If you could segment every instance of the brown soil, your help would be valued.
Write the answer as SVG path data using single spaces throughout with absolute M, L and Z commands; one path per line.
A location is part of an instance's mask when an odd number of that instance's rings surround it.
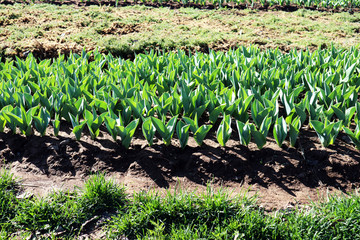
M 274 5 L 255 3 L 251 5 L 243 3 L 238 4 L 232 3 L 223 3 L 223 8 L 242 9 L 249 9 L 266 11 L 271 10 L 276 10 L 281 11 L 292 12 L 296 11 L 300 9 L 305 9 L 324 12 L 333 12 L 331 13 L 340 12 L 348 12 L 352 13 L 356 12 L 360 12 L 360 8 L 327 8 L 315 6 L 308 7 L 300 6 L 295 4 L 283 5 Z M 116 1 L 110 0 L 89 0 L 85 1 L 77 0 L 24 0 L 5 0 L 0 2 L 0 4 L 29 3 L 27 4 L 46 3 L 57 5 L 68 5 L 89 6 L 93 5 L 104 6 L 116 6 Z M 183 4 L 178 2 L 170 1 L 161 3 L 157 2 L 145 1 L 147 2 L 132 0 L 127 0 L 126 2 L 122 1 L 118 1 L 117 6 L 121 7 L 126 6 L 142 5 L 152 7 L 168 7 L 172 9 L 178 9 L 184 7 L 190 7 L 200 9 L 216 9 L 220 7 L 210 3 L 206 3 L 205 5 L 193 3 Z
M 46 137 L 41 137 L 36 134 L 28 138 L 18 134 L 0 133 L 0 158 L 6 161 L 1 165 L 9 167 L 14 174 L 22 180 L 25 191 L 39 195 L 43 195 L 54 189 L 71 189 L 75 186 L 81 187 L 89 174 L 100 171 L 105 172 L 127 188 L 129 193 L 136 191 L 153 189 L 158 190 L 172 189 L 180 187 L 190 191 L 203 191 L 210 181 L 214 187 L 227 187 L 234 195 L 249 189 L 250 196 L 258 192 L 260 202 L 268 211 L 286 207 L 290 205 L 307 203 L 311 200 L 315 201 L 328 192 L 349 192 L 360 186 L 360 152 L 350 145 L 346 136 L 339 136 L 335 145 L 325 149 L 320 145 L 314 132 L 304 130 L 298 142 L 297 148 L 288 147 L 288 143 L 284 144 L 281 148 L 277 146 L 273 139 L 269 138 L 268 142 L 262 150 L 258 150 L 255 144 L 251 143 L 248 148 L 239 145 L 236 132 L 233 132 L 232 137 L 225 148 L 220 147 L 216 140 L 215 136 L 211 135 L 204 141 L 204 146 L 198 147 L 193 139 L 189 138 L 189 146 L 182 150 L 177 140 L 173 140 L 171 146 L 166 146 L 159 140 L 150 148 L 139 130 L 133 140 L 132 145 L 129 150 L 122 148 L 120 144 L 113 141 L 109 135 L 103 130 L 96 141 L 89 139 L 87 132 L 80 141 L 75 141 L 69 125 L 63 122 L 62 131 L 58 137 L 52 136 L 50 129 Z

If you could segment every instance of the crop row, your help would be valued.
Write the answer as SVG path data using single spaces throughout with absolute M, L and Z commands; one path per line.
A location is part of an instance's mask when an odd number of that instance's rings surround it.
M 221 146 L 225 146 L 236 127 L 241 144 L 248 145 L 252 139 L 260 149 L 265 145 L 268 134 L 271 130 L 276 142 L 281 146 L 286 139 L 294 146 L 302 128 L 306 126 L 315 130 L 324 147 L 333 144 L 339 132 L 343 130 L 360 150 L 360 104 L 358 100 L 360 85 L 359 50 L 354 48 L 349 50 L 338 50 L 334 48 L 312 52 L 294 50 L 286 54 L 276 50 L 261 51 L 255 47 L 241 48 L 227 52 L 217 52 L 189 54 L 181 51 L 177 53 L 151 53 L 137 55 L 133 61 L 116 58 L 96 52 L 83 52 L 81 56 L 74 54 L 65 60 L 64 56 L 51 60 L 38 61 L 31 55 L 24 60 L 0 62 L 0 132 L 4 131 L 6 127 L 16 134 L 17 128 L 26 136 L 32 135 L 34 128 L 43 136 L 51 123 L 56 136 L 59 132 L 61 121 L 65 120 L 72 123 L 74 135 L 79 140 L 85 125 L 94 139 L 98 136 L 100 128 L 103 124 L 115 141 L 119 136 L 123 145 L 128 149 L 136 129 L 140 127 L 145 138 L 151 146 L 156 132 L 168 146 L 175 132 L 182 147 L 186 147 L 190 132 L 200 146 L 210 130 L 216 131 L 216 137 Z
M 288 6 L 292 4 L 304 7 L 313 7 L 332 8 L 336 9 L 337 8 L 352 8 L 360 6 L 360 1 L 358 0 L 299 0 L 175 0 L 173 1 L 185 5 L 192 3 L 202 5 L 211 4 L 219 7 L 244 5 L 245 3 L 249 7 L 254 7 L 255 4 L 260 4 L 263 6 L 267 5 L 270 6 L 279 5 L 284 6 Z M 151 2 L 156 2 L 160 4 L 171 2 L 170 0 L 154 0 Z M 141 0 L 141 2 L 146 3 L 148 0 Z M 116 0 L 116 5 L 118 5 L 119 0 Z M 126 0 L 123 2 L 127 2 Z
M 210 4 L 219 7 L 230 7 L 234 6 L 245 5 L 249 7 L 254 7 L 255 5 L 270 6 L 278 5 L 282 6 L 297 5 L 301 7 L 309 7 L 332 8 L 356 8 L 360 7 L 360 0 L 150 0 L 141 0 L 138 2 L 145 3 L 149 2 L 161 4 L 172 3 L 178 3 L 182 5 L 186 6 L 190 4 L 196 4 L 204 6 Z M 126 3 L 129 0 L 115 0 L 115 5 L 118 6 L 122 2 Z M 22 0 L 25 2 L 35 2 L 35 0 Z M 89 0 L 80 0 L 80 2 L 86 2 Z M 59 1 L 57 0 L 50 0 L 50 2 L 55 1 Z M 43 2 L 49 2 L 48 0 Z M 105 4 L 108 1 L 104 1 Z

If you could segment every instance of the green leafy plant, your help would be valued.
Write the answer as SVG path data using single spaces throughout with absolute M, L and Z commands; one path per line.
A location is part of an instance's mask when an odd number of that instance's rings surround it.
M 17 58 L 16 61 L 4 61 L 0 63 L 0 132 L 10 130 L 15 134 L 19 130 L 28 137 L 36 129 L 44 136 L 50 119 L 55 135 L 59 134 L 61 121 L 71 122 L 76 138 L 80 138 L 85 123 L 93 140 L 97 137 L 103 121 L 114 141 L 120 136 L 124 145 L 129 146 L 130 142 L 124 133 L 133 134 L 132 127 L 141 123 L 141 131 L 151 146 L 154 134 L 158 132 L 165 144 L 169 145 L 176 129 L 183 147 L 188 134 L 194 138 L 198 145 L 202 144 L 211 130 L 215 133 L 222 147 L 231 137 L 231 119 L 235 120 L 241 144 L 248 145 L 252 137 L 260 148 L 266 143 L 267 131 L 273 127 L 273 135 L 280 146 L 288 133 L 291 146 L 294 146 L 302 128 L 306 129 L 311 121 L 330 122 L 342 121 L 343 126 L 352 130 L 353 123 L 358 124 L 360 117 L 360 104 L 357 97 L 360 87 L 358 60 L 359 53 L 356 48 L 341 50 L 332 48 L 310 52 L 293 50 L 286 54 L 276 50 L 262 51 L 255 47 L 241 47 L 224 53 L 212 51 L 208 54 L 201 53 L 189 54 L 184 51 L 166 53 L 151 51 L 146 54 L 137 54 L 133 60 L 116 58 L 110 55 L 84 51 L 80 54 L 71 54 L 65 59 L 64 55 L 52 60 L 40 61 L 30 54 L 26 59 Z M 182 123 L 177 124 L 176 116 L 181 116 Z M 213 130 L 213 125 L 220 123 L 219 128 Z M 288 128 L 286 133 L 284 118 Z M 131 121 L 138 119 L 138 124 Z M 285 5 L 291 1 L 284 0 Z M 197 1 L 203 5 L 205 1 Z M 330 144 L 325 140 L 325 145 Z
M 53 120 L 51 120 L 53 128 L 54 134 L 56 136 L 58 136 L 60 128 L 60 119 L 59 114 L 55 114 L 55 119 Z
M 270 109 L 263 106 L 263 105 L 260 101 L 256 100 L 255 100 L 252 105 L 251 110 L 252 118 L 254 122 L 257 127 L 260 127 L 263 121 L 268 115 L 270 111 Z
M 41 108 L 39 112 L 38 116 L 33 116 L 34 121 L 36 130 L 40 132 L 41 136 L 44 136 L 47 128 L 50 122 L 50 114 L 45 108 Z
M 3 113 L 4 112 L 0 111 L 0 132 L 3 132 L 6 125 L 6 120 L 4 116 L 3 117 Z
M 274 126 L 273 131 L 273 135 L 279 147 L 281 147 L 287 135 L 287 125 L 285 120 L 282 116 L 281 118 L 277 118 L 277 119 Z
M 221 146 L 225 147 L 225 146 L 227 142 L 230 138 L 232 132 L 231 123 L 231 119 L 230 115 L 225 115 L 221 123 L 220 124 L 216 135 L 217 139 Z
M 108 113 L 104 113 L 98 116 L 95 109 L 93 108 L 92 112 L 91 112 L 87 110 L 84 111 L 84 118 L 87 125 L 92 139 L 95 139 L 99 134 L 100 129 L 99 129 L 103 122 L 104 116 Z
M 256 144 L 259 149 L 262 149 L 263 147 L 266 143 L 266 138 L 271 125 L 272 119 L 271 117 L 265 117 L 262 122 L 258 131 L 255 125 L 251 125 L 251 133 L 254 138 Z
M 23 134 L 29 137 L 32 133 L 32 129 L 33 117 L 38 110 L 38 106 L 31 108 L 27 112 L 23 106 L 19 107 L 13 108 L 11 112 L 5 112 L 4 116 L 7 121 L 11 124 L 13 124 L 12 128 L 18 126 Z M 13 131 L 16 129 L 12 129 Z
M 360 150 L 360 126 L 358 123 L 354 131 L 354 132 L 350 129 L 348 127 L 344 127 L 344 129 L 345 133 L 349 136 L 351 140 L 354 144 L 357 149 Z
M 167 146 L 170 145 L 173 134 L 175 130 L 177 118 L 177 116 L 174 116 L 169 120 L 167 124 L 166 124 L 160 120 L 154 117 L 151 117 L 151 120 L 157 131 L 160 135 L 161 136 L 163 141 Z
M 69 112 L 69 117 L 70 117 L 73 128 L 72 132 L 75 134 L 76 140 L 78 140 L 79 141 L 81 137 L 81 134 L 86 123 L 86 121 L 79 122 L 79 115 L 77 115 L 75 116 L 70 113 Z
M 178 121 L 176 129 L 177 135 L 180 141 L 181 148 L 184 149 L 186 146 L 188 141 L 189 135 L 189 131 L 190 125 L 186 124 L 180 120 L 181 121 Z
M 109 133 L 115 142 L 117 140 L 118 132 L 117 126 L 117 122 L 116 119 L 112 118 L 108 116 L 105 116 L 104 120 L 105 124 L 106 127 Z
M 348 127 L 350 125 L 352 117 L 354 116 L 356 109 L 355 107 L 347 108 L 346 107 L 342 108 L 333 105 L 332 108 L 332 109 L 338 118 L 338 119 L 342 121 L 344 126 Z
M 296 142 L 300 132 L 301 124 L 301 118 L 298 116 L 287 124 L 289 124 L 289 133 L 290 145 L 293 147 L 295 147 Z
M 248 146 L 251 140 L 251 124 L 249 124 L 249 122 L 244 123 L 240 121 L 236 121 L 237 128 L 238 130 L 240 143 L 245 146 Z
M 139 122 L 139 119 L 134 119 L 136 120 L 131 121 L 126 127 L 121 125 L 119 126 L 117 126 L 122 145 L 127 149 L 129 148 L 130 144 L 134 134 Z
M 154 135 L 156 131 L 156 129 L 152 123 L 152 121 L 150 117 L 148 118 L 146 118 L 142 125 L 142 130 L 143 134 L 149 145 L 150 146 L 154 145 L 153 144 L 153 141 Z
M 331 124 L 326 118 L 324 122 L 325 123 L 316 120 L 312 120 L 310 121 L 311 125 L 314 129 L 318 136 L 321 143 L 324 147 L 326 147 L 334 143 L 335 140 L 338 134 L 342 127 L 342 121 L 335 122 L 331 122 Z
M 183 120 L 190 126 L 190 130 L 193 132 L 195 141 L 196 141 L 199 146 L 201 146 L 203 142 L 204 139 L 212 127 L 212 125 L 204 125 L 200 126 L 199 127 L 197 114 L 195 114 L 194 119 L 189 118 L 187 117 L 183 117 Z

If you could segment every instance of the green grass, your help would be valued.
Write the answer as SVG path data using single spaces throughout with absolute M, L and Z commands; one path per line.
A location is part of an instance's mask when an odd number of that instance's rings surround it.
M 220 0 L 165 0 L 167 1 L 161 0 L 142 0 L 140 4 L 157 3 L 161 6 L 168 5 L 170 1 L 170 3 L 177 3 L 181 6 L 189 7 L 188 6 L 189 3 L 197 4 L 200 7 L 207 5 L 211 5 L 216 8 L 229 7 L 244 7 L 251 8 L 256 7 L 260 5 L 265 6 L 282 6 L 297 5 L 300 7 L 312 7 L 318 9 L 318 8 L 339 9 L 345 11 L 349 9 L 359 7 L 360 3 L 358 0 L 351 0 L 353 1 L 345 0 L 306 0 L 308 1 L 300 0 L 262 0 L 258 1 L 250 0 L 226 0 L 228 1 Z M 119 3 L 139 4 L 139 2 L 126 0 L 120 1 L 115 0 L 115 4 L 117 7 Z M 34 0 L 24 0 L 25 3 L 34 3 Z M 104 4 L 108 4 L 109 2 L 104 1 Z M 60 1 L 52 1 L 57 3 Z M 99 1 L 101 5 L 102 1 Z M 48 2 L 52 2 L 51 0 Z
M 38 56 L 49 54 L 54 57 L 58 52 L 65 53 L 71 50 L 79 53 L 84 48 L 89 51 L 99 47 L 101 51 L 108 52 L 125 57 L 139 52 L 143 52 L 152 48 L 167 50 L 182 48 L 191 50 L 206 51 L 210 48 L 216 50 L 223 50 L 240 45 L 248 46 L 252 44 L 259 45 L 263 48 L 270 48 L 279 47 L 284 50 L 294 48 L 315 48 L 333 43 L 335 47 L 348 48 L 360 43 L 359 30 L 360 13 L 333 13 L 319 12 L 301 9 L 295 12 L 239 10 L 233 9 L 205 10 L 186 8 L 172 10 L 168 8 L 154 8 L 142 6 L 135 6 L 118 8 L 101 6 L 80 7 L 68 6 L 57 6 L 46 4 L 24 5 L 16 4 L 14 5 L 0 5 L 0 56 L 21 56 L 28 51 L 36 52 Z
M 1 230 L 0 239 L 6 239 L 12 234 L 24 236 L 29 235 L 50 236 L 58 232 L 65 232 L 65 237 L 75 237 L 79 232 L 84 222 L 105 211 L 109 211 L 121 208 L 125 202 L 125 196 L 124 188 L 117 185 L 111 180 L 107 180 L 103 174 L 92 175 L 86 182 L 82 191 L 66 192 L 54 192 L 45 197 L 18 199 L 16 197 L 17 192 L 14 187 L 15 182 L 8 170 L 2 169 L 0 176 L 0 184 L 1 188 L 0 197 L 0 222 Z
M 140 192 L 130 196 L 126 195 L 123 188 L 106 178 L 104 174 L 93 175 L 86 182 L 84 188 L 73 192 L 55 192 L 45 197 L 40 197 L 17 199 L 19 186 L 9 171 L 2 169 L 0 175 L 0 212 L 0 239 L 35 237 L 45 239 L 76 239 L 81 233 L 82 227 L 88 220 L 101 218 L 107 211 L 112 216 L 101 225 L 108 239 L 117 239 L 124 237 L 131 239 L 358 239 L 360 235 L 360 197 L 357 192 L 350 195 L 329 195 L 320 202 L 305 206 L 268 213 L 258 206 L 256 197 L 249 197 L 245 194 L 234 197 L 225 189 L 215 190 L 208 186 L 206 193 L 185 192 L 179 189 L 172 193 L 168 191 L 165 195 L 154 192 Z

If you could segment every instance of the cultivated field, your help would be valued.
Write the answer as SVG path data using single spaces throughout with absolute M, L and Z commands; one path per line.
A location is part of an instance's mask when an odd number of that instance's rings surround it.
M 357 193 L 360 183 L 360 58 L 359 43 L 360 15 L 357 1 L 344 1 L 184 2 L 106 2 L 49 1 L 30 3 L 0 3 L 0 159 L 0 227 L 0 239 L 213 239 L 355 239 L 360 237 L 359 198 Z

